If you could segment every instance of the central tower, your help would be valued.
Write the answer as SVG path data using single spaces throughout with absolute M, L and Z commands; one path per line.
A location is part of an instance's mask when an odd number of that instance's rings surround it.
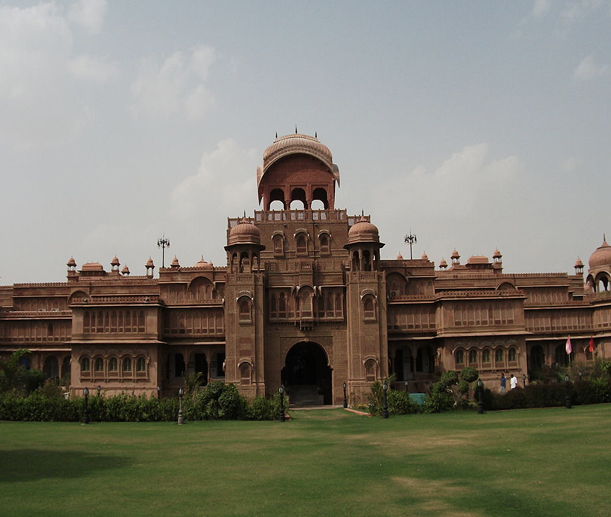
M 255 212 L 254 217 L 230 219 L 228 231 L 228 264 L 225 301 L 226 321 L 227 380 L 238 384 L 242 392 L 249 395 L 273 394 L 282 383 L 288 389 L 292 403 L 313 404 L 342 404 L 344 381 L 352 395 L 364 396 L 371 383 L 387 372 L 385 311 L 379 307 L 379 300 L 385 297 L 384 273 L 379 270 L 379 241 L 377 229 L 366 217 L 347 216 L 346 211 L 335 208 L 335 189 L 339 182 L 339 169 L 333 162 L 330 150 L 315 137 L 295 133 L 277 138 L 264 152 L 262 165 L 257 169 L 258 198 L 263 210 Z
M 324 209 L 334 209 L 335 193 L 335 183 L 339 183 L 339 169 L 332 161 L 332 155 L 328 148 L 319 142 L 317 138 L 297 133 L 277 138 L 274 142 L 263 154 L 263 165 L 258 168 L 257 176 L 259 203 L 263 205 L 264 210 L 270 210 L 272 202 L 277 201 L 281 202 L 284 210 L 290 209 L 292 201 L 302 201 L 304 210 L 312 208 L 312 202 L 317 200 L 321 202 Z

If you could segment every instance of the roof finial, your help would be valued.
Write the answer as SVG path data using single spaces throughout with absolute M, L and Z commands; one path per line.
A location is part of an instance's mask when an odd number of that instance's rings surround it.
M 297 126 L 296 124 L 295 126 L 295 134 L 297 134 L 298 133 Z
M 317 140 L 317 131 L 315 131 L 315 137 Z
M 278 134 L 276 130 L 275 136 L 276 140 L 278 138 Z
M 603 241 L 606 242 L 606 235 L 607 234 L 603 233 Z

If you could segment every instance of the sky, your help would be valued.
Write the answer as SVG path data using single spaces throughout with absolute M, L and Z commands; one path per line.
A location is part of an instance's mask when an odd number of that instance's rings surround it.
M 351 214 L 370 214 L 384 244 L 381 258 L 410 257 L 404 236 L 415 233 L 414 259 L 425 253 L 437 264 L 457 249 L 463 263 L 471 256 L 502 251 L 504 272 L 572 272 L 577 257 L 586 262 L 610 228 L 611 158 L 611 0 L 429 1 L 192 1 L 81 0 L 59 1 L 0 0 L 0 214 L 3 224 L 0 251 L 0 284 L 65 281 L 67 259 L 102 263 L 107 271 L 114 255 L 136 275 L 143 275 L 149 256 L 160 267 L 162 258 L 156 241 L 164 235 L 170 242 L 165 265 L 176 255 L 184 267 L 202 259 L 224 266 L 227 219 L 259 210 L 255 172 L 274 136 L 298 132 L 315 135 L 330 149 L 342 175 L 335 205 Z

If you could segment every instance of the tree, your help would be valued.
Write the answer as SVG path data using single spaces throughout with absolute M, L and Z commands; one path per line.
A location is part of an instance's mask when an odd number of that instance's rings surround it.
M 45 375 L 43 371 L 32 369 L 27 369 L 24 365 L 22 359 L 30 352 L 26 349 L 20 349 L 12 353 L 8 359 L 0 360 L 0 392 L 15 391 L 26 395 L 43 386 L 45 379 Z

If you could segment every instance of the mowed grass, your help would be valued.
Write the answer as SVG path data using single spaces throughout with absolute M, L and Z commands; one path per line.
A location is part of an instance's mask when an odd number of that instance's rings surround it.
M 496 516 L 611 516 L 611 405 L 499 412 L 478 415 L 472 412 L 392 417 L 387 420 L 356 415 L 343 410 L 293 411 L 291 422 L 189 422 L 184 426 L 168 423 L 95 423 L 89 424 L 0 422 L 0 515 L 15 516 L 118 516 L 212 516 L 223 515 L 246 516 Z

